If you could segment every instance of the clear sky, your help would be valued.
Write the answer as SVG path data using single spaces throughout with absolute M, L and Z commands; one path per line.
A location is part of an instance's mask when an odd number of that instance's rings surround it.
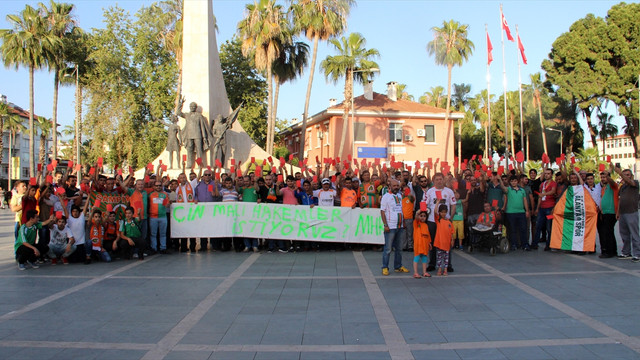
M 387 81 L 407 84 L 406 90 L 417 99 L 432 87 L 440 85 L 447 88 L 447 68 L 436 66 L 426 50 L 426 44 L 433 38 L 431 28 L 451 19 L 469 25 L 469 37 L 475 45 L 475 51 L 467 63 L 453 69 L 452 82 L 471 84 L 472 96 L 487 87 L 486 65 L 487 53 L 485 31 L 486 24 L 494 47 L 491 68 L 491 93 L 502 94 L 502 61 L 499 1 L 358 0 L 348 20 L 348 32 L 360 32 L 367 40 L 366 48 L 376 48 L 380 53 L 379 63 L 381 71 L 374 81 L 374 91 L 385 94 Z M 522 82 L 529 83 L 529 74 L 542 71 L 540 65 L 550 52 L 553 41 L 570 27 L 572 23 L 590 13 L 603 17 L 617 1 L 592 0 L 572 1 L 563 0 L 553 1 L 502 1 L 504 14 L 514 36 L 517 24 L 529 64 L 521 66 Z M 118 5 L 133 14 L 143 6 L 150 5 L 154 1 L 128 0 L 120 1 L 66 0 L 76 5 L 75 14 L 80 26 L 85 30 L 102 27 L 103 8 Z M 284 119 L 302 118 L 309 73 L 308 69 L 297 81 L 281 86 L 277 117 Z M 252 0 L 213 0 L 213 7 L 218 23 L 218 45 L 229 39 L 236 33 L 237 23 L 243 18 L 245 4 Z M 28 109 L 28 71 L 21 69 L 0 67 L 0 94 L 6 95 L 9 101 Z M 344 83 L 332 84 L 316 69 L 309 112 L 310 116 L 327 108 L 330 98 L 343 99 Z M 43 70 L 35 74 L 35 114 L 50 118 L 52 114 L 53 75 Z M 58 116 L 61 127 L 74 124 L 74 87 L 61 88 L 58 111 Z M 508 90 L 516 90 L 518 86 L 517 45 L 505 39 L 505 58 Z M 38 6 L 36 1 L 3 0 L 0 15 L 0 28 L 7 28 L 6 14 L 17 14 L 27 4 Z M 327 42 L 319 45 L 318 63 L 327 56 L 336 54 Z M 356 96 L 363 94 L 363 88 L 357 85 L 355 91 Z M 623 119 L 619 116 L 615 121 L 620 129 L 623 124 Z M 608 108 L 609 113 L 617 115 L 615 108 Z M 289 2 L 279 1 L 286 6 Z

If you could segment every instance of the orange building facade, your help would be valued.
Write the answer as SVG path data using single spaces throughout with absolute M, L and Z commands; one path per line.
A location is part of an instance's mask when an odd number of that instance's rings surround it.
M 383 161 L 390 161 L 393 155 L 396 161 L 404 161 L 408 164 L 412 164 L 417 160 L 426 162 L 428 158 L 437 159 L 453 164 L 456 127 L 455 121 L 464 117 L 463 113 L 453 112 L 445 123 L 445 109 L 439 108 L 374 92 L 369 100 L 364 95 L 354 98 L 354 111 L 349 113 L 343 150 L 339 154 L 343 128 L 343 104 L 332 104 L 326 109 L 314 115 L 307 120 L 304 155 L 310 165 L 315 164 L 316 156 L 322 164 L 325 158 L 336 158 L 347 159 L 349 154 L 358 159 L 370 159 L 379 158 Z M 286 147 L 292 155 L 300 153 L 302 124 L 296 123 L 281 133 Z

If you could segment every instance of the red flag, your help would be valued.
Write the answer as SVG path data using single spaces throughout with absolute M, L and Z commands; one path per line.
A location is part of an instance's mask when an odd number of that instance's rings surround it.
M 487 45 L 487 65 L 490 65 L 493 60 L 492 52 L 493 48 L 488 32 L 486 33 Z M 525 63 L 526 65 L 526 62 Z
M 520 51 L 520 52 L 523 62 L 523 64 L 527 65 L 527 59 L 525 55 L 525 50 L 522 43 L 518 33 L 517 38 L 518 47 Z
M 508 40 L 513 42 L 514 40 L 514 38 L 512 36 L 506 20 L 503 13 L 502 14 L 502 9 L 500 10 L 501 14 L 501 27 L 505 32 Z
M 427 206 L 426 202 L 422 201 L 424 202 L 420 202 L 420 211 L 425 212 L 427 211 Z

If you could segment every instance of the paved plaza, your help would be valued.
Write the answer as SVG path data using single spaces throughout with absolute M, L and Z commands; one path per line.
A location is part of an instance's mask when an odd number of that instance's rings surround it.
M 351 359 L 640 359 L 640 264 L 631 261 L 545 252 L 516 252 L 491 256 L 486 252 L 469 254 L 455 251 L 453 261 L 455 272 L 447 277 L 414 280 L 410 273 L 381 276 L 381 253 L 375 252 L 229 253 L 155 255 L 146 259 L 108 263 L 57 265 L 19 271 L 13 258 L 12 214 L 4 209 L 0 215 L 0 359 L 10 359 Z M 411 268 L 412 254 L 404 252 L 403 264 Z

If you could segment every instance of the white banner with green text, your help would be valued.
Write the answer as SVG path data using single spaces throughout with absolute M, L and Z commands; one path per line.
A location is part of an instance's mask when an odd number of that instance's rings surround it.
M 245 202 L 214 202 L 196 204 L 188 203 L 171 205 L 171 236 L 175 238 L 221 237 L 259 238 L 289 240 L 301 240 L 325 242 L 384 244 L 383 225 L 379 209 L 353 209 L 345 207 L 332 207 L 273 204 L 261 204 Z

